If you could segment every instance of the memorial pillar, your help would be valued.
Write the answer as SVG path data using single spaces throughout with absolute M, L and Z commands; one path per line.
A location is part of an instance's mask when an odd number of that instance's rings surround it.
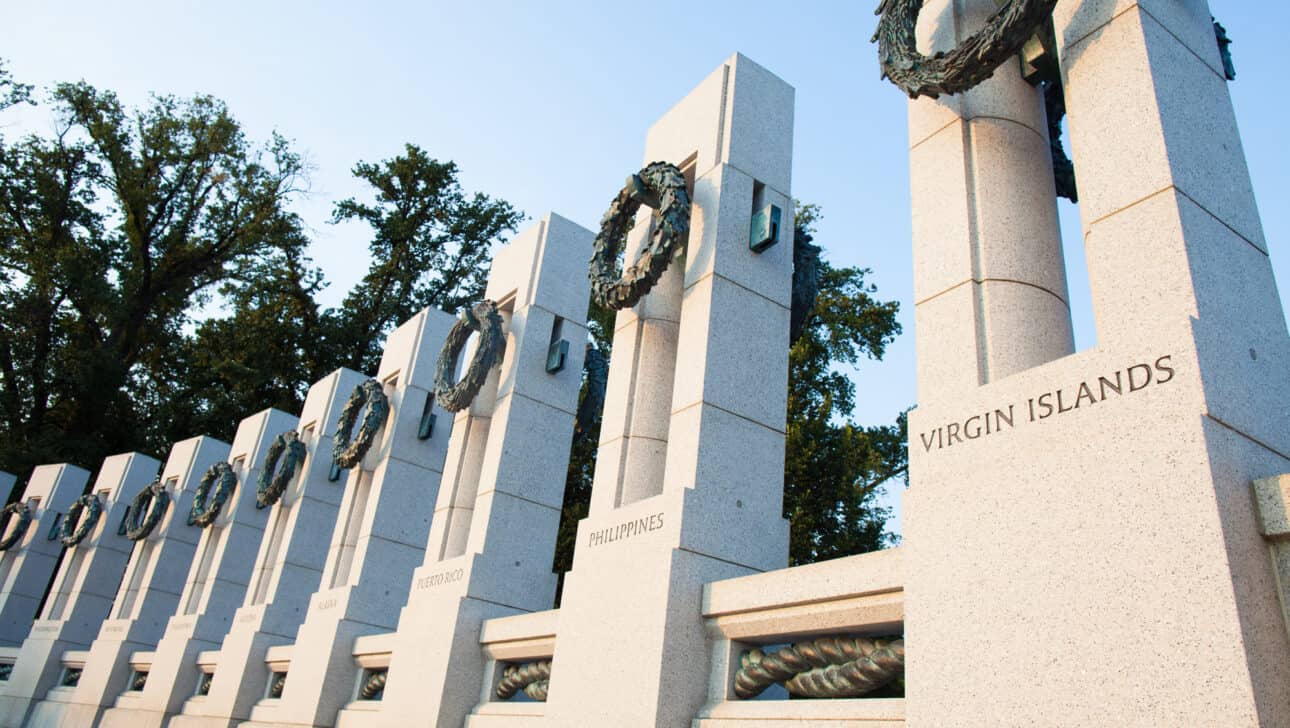
M 277 435 L 296 426 L 297 418 L 278 409 L 265 409 L 240 421 L 227 457 L 237 484 L 212 523 L 202 529 L 175 613 L 168 619 L 165 631 L 154 650 L 133 652 L 128 659 L 133 669 L 149 673 L 142 690 L 127 690 L 118 695 L 112 708 L 104 712 L 101 727 L 137 728 L 143 726 L 161 727 L 197 689 L 199 678 L 194 662 L 201 651 L 216 649 L 231 626 L 232 618 L 248 587 L 254 558 L 266 525 L 267 510 L 256 508 L 256 484 L 270 444 Z
M 425 563 L 414 573 L 408 603 L 401 613 L 380 702 L 355 699 L 336 721 L 347 728 L 406 725 L 414 718 L 428 725 L 460 726 L 477 701 L 485 662 L 479 646 L 480 625 L 488 618 L 550 609 L 557 581 L 552 566 L 582 375 L 589 287 L 584 267 L 591 254 L 594 234 L 557 215 L 549 213 L 495 255 L 485 297 L 497 303 L 505 320 L 506 346 L 502 360 L 470 407 L 457 414 Z
M 684 258 L 673 262 L 667 277 L 632 312 L 619 312 L 590 515 L 580 523 L 573 568 L 565 580 L 546 714 L 551 725 L 688 726 L 706 698 L 709 658 L 700 605 L 703 583 L 786 566 L 788 531 L 782 508 L 789 313 L 793 251 L 791 178 L 794 90 L 743 55 L 733 55 L 650 129 L 644 160 L 675 163 L 693 183 L 691 225 Z M 667 402 L 666 433 L 648 467 L 638 466 L 622 444 L 638 407 L 653 412 Z M 767 247 L 756 253 L 751 246 L 752 216 L 773 206 L 780 216 Z M 650 340 L 648 327 L 635 319 L 657 307 L 676 320 L 675 340 Z M 636 345 L 619 346 L 628 331 Z
M 32 519 L 18 542 L 0 554 L 0 641 L 1 649 L 13 648 L 13 655 L 0 657 L 0 664 L 11 664 L 16 652 L 28 635 L 64 549 L 53 530 L 76 498 L 80 496 L 89 480 L 89 471 L 69 464 L 35 466 L 20 501 L 27 505 Z M 9 535 L 16 526 L 17 518 L 10 518 L 4 534 Z
M 146 536 L 133 544 L 133 550 L 110 611 L 92 643 L 75 687 L 56 686 L 43 696 L 43 700 L 33 708 L 29 726 L 88 726 L 96 724 L 102 712 L 124 691 L 141 689 L 136 683 L 147 678 L 146 673 L 134 673 L 128 661 L 132 652 L 154 649 L 175 610 L 201 531 L 186 522 L 198 481 L 211 465 L 228 457 L 228 444 L 200 435 L 174 444 L 158 479 L 168 496 L 164 513 Z M 132 522 L 136 517 L 134 503 L 127 501 Z M 146 505 L 150 512 L 158 507 L 153 500 Z
M 79 676 L 79 666 L 65 667 L 64 652 L 87 650 L 107 615 L 133 546 L 119 527 L 133 495 L 156 478 L 160 462 L 137 452 L 109 456 L 104 460 L 89 495 L 97 500 L 101 510 L 97 519 L 79 542 L 68 546 L 39 619 L 33 624 L 31 633 L 22 645 L 9 678 L 0 689 L 0 726 L 17 728 L 26 722 L 32 705 L 58 684 L 74 685 Z M 83 505 L 77 523 L 78 527 L 91 521 L 91 506 Z
M 1290 344 L 1208 10 L 1202 0 L 1122 3 L 1060 2 L 1054 14 L 1098 340 L 1097 347 L 973 389 L 921 398 L 909 418 L 911 486 L 905 501 L 907 720 L 915 726 L 1070 725 L 1290 726 L 1290 650 L 1272 567 L 1251 492 L 1251 481 L 1290 472 Z M 918 328 L 918 338 L 955 335 L 948 324 Z
M 362 462 L 350 471 L 318 589 L 313 595 L 294 643 L 268 649 L 264 659 L 271 677 L 244 726 L 329 726 L 351 695 L 358 677 L 351 653 L 356 637 L 394 630 L 414 570 L 422 563 L 452 427 L 449 415 L 433 403 L 435 369 L 439 352 L 454 320 L 449 314 L 427 307 L 389 334 L 376 377 L 389 399 L 390 411 Z M 423 421 L 433 415 L 434 427 L 422 428 Z
M 268 514 L 268 531 L 260 543 L 250 586 L 217 653 L 203 653 L 191 669 L 202 673 L 197 690 L 184 704 L 182 711 L 171 719 L 168 728 L 195 728 L 201 726 L 230 726 L 249 717 L 251 706 L 262 697 L 269 677 L 264 658 L 268 648 L 291 643 L 304 619 L 312 594 L 318 590 L 330 535 L 334 527 L 344 491 L 344 480 L 332 481 L 332 451 L 339 415 L 352 391 L 366 379 L 362 374 L 342 367 L 309 387 L 296 432 L 307 453 L 295 476 Z

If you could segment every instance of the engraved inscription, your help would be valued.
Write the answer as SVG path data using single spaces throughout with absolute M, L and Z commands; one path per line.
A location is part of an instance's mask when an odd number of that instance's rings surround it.
M 589 536 L 588 546 L 592 547 L 615 542 L 660 529 L 664 524 L 664 512 L 659 512 L 651 515 L 592 532 Z
M 417 580 L 416 587 L 419 590 L 459 581 L 464 578 L 464 568 L 457 568 L 457 569 L 434 574 Z
M 1030 397 L 1020 403 L 1012 403 L 987 411 L 973 414 L 965 419 L 941 425 L 931 430 L 917 433 L 924 452 L 943 449 L 1007 431 L 1027 422 L 1038 422 L 1079 409 L 1092 407 L 1112 399 L 1145 389 L 1150 386 L 1164 385 L 1174 380 L 1176 371 L 1173 365 L 1171 355 L 1164 355 L 1149 363 L 1137 363 L 1123 369 Z

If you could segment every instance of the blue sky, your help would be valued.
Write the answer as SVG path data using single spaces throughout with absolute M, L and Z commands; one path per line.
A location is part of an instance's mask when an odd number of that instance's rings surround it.
M 879 79 L 875 48 L 869 43 L 877 1 L 777 3 L 749 1 L 616 3 L 590 2 L 197 2 L 9 2 L 0 29 L 0 53 L 19 80 L 40 85 L 79 78 L 116 91 L 130 104 L 145 104 L 149 93 L 210 93 L 225 100 L 255 140 L 279 129 L 312 162 L 311 195 L 297 206 L 315 234 L 314 257 L 332 283 L 325 300 L 335 304 L 366 267 L 366 228 L 326 224 L 333 201 L 367 192 L 348 175 L 355 161 L 393 157 L 407 141 L 460 165 L 463 186 L 507 199 L 534 219 L 550 209 L 592 229 L 626 175 L 639 167 L 646 128 L 732 52 L 740 51 L 797 87 L 793 194 L 824 209 L 817 239 L 833 263 L 869 267 L 881 296 L 901 301 L 905 332 L 881 363 L 864 363 L 855 373 L 861 423 L 886 423 L 915 399 L 906 108 L 902 93 Z M 1290 284 L 1290 158 L 1283 70 L 1290 58 L 1283 32 L 1290 26 L 1290 3 L 1214 2 L 1211 7 L 1232 36 L 1238 79 L 1230 87 L 1284 303 Z M 1078 348 L 1095 343 L 1076 207 L 1061 203 Z M 3 133 L 52 129 L 47 107 L 6 115 Z M 886 500 L 899 507 L 898 491 Z

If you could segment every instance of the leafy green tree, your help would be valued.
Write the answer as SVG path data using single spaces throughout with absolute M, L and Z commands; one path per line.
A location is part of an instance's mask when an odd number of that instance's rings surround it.
M 907 472 L 904 413 L 891 425 L 864 428 L 851 421 L 856 399 L 855 385 L 837 366 L 857 363 L 862 356 L 880 360 L 887 346 L 900 332 L 897 302 L 877 300 L 875 287 L 864 280 L 869 270 L 850 267 L 838 268 L 820 260 L 819 294 L 789 352 L 790 365 L 787 420 L 784 513 L 790 520 L 790 564 L 801 564 L 875 550 L 888 544 L 882 532 L 889 513 L 874 503 L 880 487 Z M 820 209 L 813 205 L 800 205 L 795 222 L 795 244 L 810 245 Z
M 221 290 L 228 314 L 202 322 L 169 379 L 179 385 L 158 402 L 173 440 L 195 431 L 229 436 L 239 419 L 267 406 L 297 412 L 310 384 L 341 365 L 374 374 L 379 362 L 385 337 L 397 325 L 428 305 L 453 313 L 482 297 L 493 246 L 514 230 L 523 217 L 506 202 L 477 194 L 468 197 L 460 188 L 455 164 L 434 161 L 418 148 L 409 144 L 402 155 L 377 163 L 359 162 L 353 174 L 371 184 L 374 200 L 368 204 L 349 198 L 336 205 L 333 221 L 363 220 L 373 229 L 369 273 L 348 293 L 342 306 L 323 311 L 317 303 L 317 295 L 326 285 L 322 275 L 302 252 L 307 239 L 294 218 L 283 218 L 270 234 L 271 250 L 240 279 L 227 281 Z
M 335 363 L 361 371 L 374 371 L 379 363 L 380 347 L 388 331 L 428 305 L 453 313 L 478 300 L 484 292 L 493 244 L 505 242 L 505 235 L 513 233 L 525 217 L 507 202 L 479 193 L 467 196 L 458 183 L 456 163 L 436 161 L 415 145 L 407 144 L 403 154 L 378 163 L 359 162 L 352 173 L 374 187 L 375 201 L 363 203 L 351 197 L 336 204 L 332 222 L 365 221 L 372 229 L 370 248 L 373 262 L 366 276 L 347 296 L 340 310 L 331 312 L 331 349 L 338 358 Z
M 0 137 L 0 468 L 22 474 L 38 463 L 67 460 L 93 468 L 109 453 L 137 449 L 163 454 L 173 441 L 200 433 L 229 438 L 240 418 L 268 406 L 297 410 L 309 384 L 338 366 L 374 371 L 386 333 L 426 305 L 454 312 L 482 295 L 492 247 L 515 229 L 523 216 L 504 201 L 461 191 L 455 164 L 434 160 L 412 144 L 392 160 L 357 164 L 353 173 L 373 185 L 372 201 L 344 200 L 336 205 L 334 221 L 365 221 L 373 229 L 371 269 L 337 309 L 322 310 L 316 300 L 326 281 L 305 253 L 310 240 L 287 206 L 301 189 L 304 165 L 282 137 L 275 135 L 264 145 L 251 144 L 223 103 L 209 96 L 154 98 L 145 108 L 130 112 L 113 93 L 81 83 L 57 85 L 49 95 L 60 124 L 52 137 L 29 135 L 11 144 Z M 14 81 L 0 61 L 0 111 L 31 99 L 31 87 Z M 199 311 L 216 303 L 217 315 L 198 318 Z
M 206 95 L 183 100 L 167 96 L 154 98 L 148 107 L 130 114 L 115 95 L 83 83 L 58 85 L 50 96 L 61 122 L 53 139 L 29 136 L 0 148 L 0 345 L 0 467 L 21 472 L 38 462 L 64 459 L 92 466 L 111 452 L 143 447 L 157 452 L 168 443 L 147 442 L 140 432 L 149 412 L 136 406 L 135 396 L 150 389 L 164 393 L 168 383 L 150 366 L 174 356 L 193 307 L 223 281 L 243 277 L 268 248 L 269 229 L 279 221 L 284 203 L 298 190 L 302 164 L 280 136 L 259 147 L 248 142 L 223 103 Z
M 600 435 L 605 380 L 612 344 L 613 328 L 616 312 L 598 305 L 594 299 L 589 300 L 588 319 L 589 342 L 575 425 L 553 566 L 555 572 L 562 575 L 571 568 L 576 539 L 577 523 L 588 515 L 597 451 Z
M 325 285 L 322 274 L 303 252 L 307 238 L 295 216 L 286 215 L 267 239 L 274 247 L 247 269 L 246 277 L 226 282 L 219 288 L 227 314 L 200 322 L 193 335 L 184 339 L 178 356 L 156 364 L 157 372 L 169 365 L 166 381 L 173 384 L 155 403 L 157 431 L 152 439 L 172 442 L 199 432 L 230 438 L 239 420 L 260 409 L 274 407 L 290 412 L 299 411 L 309 385 L 336 367 L 327 357 L 326 322 L 315 298 Z
M 7 71 L 5 61 L 0 58 L 0 111 L 21 103 L 30 101 L 31 86 L 13 81 L 11 74 Z

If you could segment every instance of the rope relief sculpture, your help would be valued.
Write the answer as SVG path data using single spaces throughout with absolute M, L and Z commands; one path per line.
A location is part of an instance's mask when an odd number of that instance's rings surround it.
M 219 514 L 223 505 L 231 495 L 237 484 L 237 479 L 230 465 L 225 462 L 217 462 L 209 468 L 200 481 L 195 492 L 188 519 L 189 524 L 204 528 L 213 523 Z
M 904 639 L 880 639 L 830 636 L 786 646 L 767 654 L 758 649 L 746 651 L 741 657 L 741 665 L 734 679 L 734 692 L 737 698 L 748 699 L 755 697 L 771 685 L 781 682 L 793 696 L 816 698 L 850 698 L 859 697 L 903 677 L 904 669 Z
M 169 495 L 160 480 L 156 480 L 137 494 L 132 502 L 127 515 L 126 536 L 130 541 L 138 541 L 147 537 L 164 516 L 170 501 Z
M 449 411 L 456 412 L 466 408 L 475 398 L 485 382 L 489 370 L 500 361 L 505 349 L 505 340 L 502 320 L 494 302 L 485 300 L 476 303 L 466 310 L 447 335 L 436 366 L 435 397 L 440 406 Z M 478 345 L 461 380 L 455 383 L 453 379 L 460 354 L 470 336 L 474 331 L 479 333 Z
M 258 478 L 256 508 L 261 509 L 270 506 L 277 502 L 297 473 L 307 454 L 307 449 L 295 430 L 289 430 L 276 436 L 268 449 L 264 466 Z
M 520 664 L 510 664 L 504 670 L 503 675 L 496 688 L 496 696 L 502 700 L 508 700 L 522 690 L 532 700 L 543 702 L 547 700 L 552 660 L 546 659 Z
M 380 383 L 374 379 L 369 379 L 356 387 L 340 413 L 333 450 L 333 461 L 340 468 L 352 468 L 360 462 L 373 444 L 376 434 L 389 414 L 389 402 Z M 356 435 L 352 431 L 360 412 L 364 412 L 362 423 Z
M 80 543 L 93 529 L 99 520 L 102 510 L 102 504 L 94 494 L 86 494 L 81 496 L 70 506 L 61 526 L 60 542 L 65 546 L 71 547 Z
M 0 540 L 0 551 L 7 551 L 20 541 L 32 520 L 30 510 L 26 504 L 21 502 L 17 502 L 6 505 L 0 513 L 0 531 L 8 527 L 10 521 L 16 516 L 17 519 L 9 533 Z
M 615 310 L 632 307 L 657 283 L 687 239 L 690 224 L 691 206 L 683 174 L 677 166 L 664 162 L 653 162 L 629 178 L 625 186 L 614 199 L 601 221 L 601 229 L 595 240 L 589 271 L 592 295 L 597 304 Z M 637 212 L 643 203 L 657 211 L 657 220 L 648 245 L 637 260 L 619 276 L 614 270 Z

